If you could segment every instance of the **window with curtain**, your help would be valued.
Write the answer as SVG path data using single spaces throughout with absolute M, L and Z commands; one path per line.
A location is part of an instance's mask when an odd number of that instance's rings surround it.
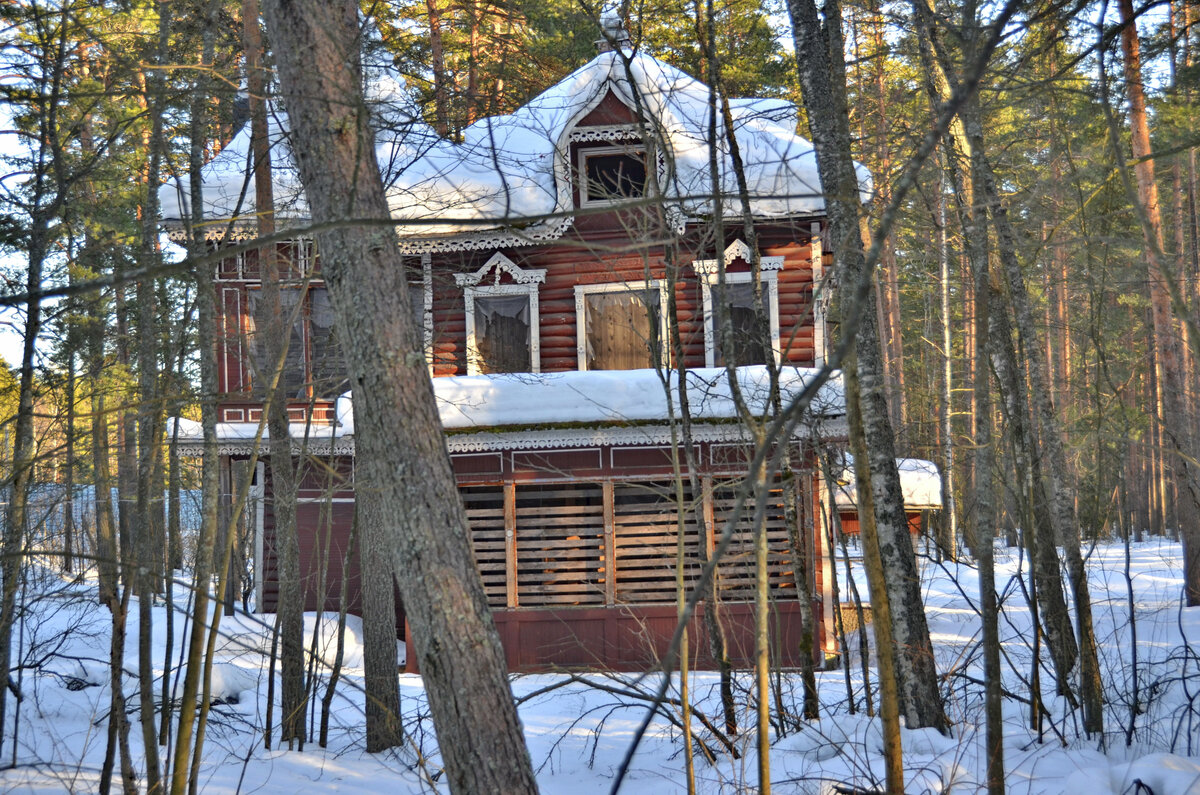
M 311 361 L 310 368 L 312 397 L 319 399 L 333 399 L 349 390 L 349 381 L 344 351 L 336 328 L 334 312 L 327 291 L 322 288 L 309 290 L 309 330 Z
M 474 300 L 474 330 L 476 365 L 480 373 L 510 373 L 531 371 L 531 318 L 530 299 L 528 295 L 475 295 Z
M 283 321 L 289 332 L 283 370 L 280 375 L 279 387 L 289 400 L 329 399 L 348 391 L 349 383 L 343 350 L 337 336 L 333 309 L 326 290 L 322 287 L 286 288 L 280 290 L 280 305 Z M 246 328 L 253 357 L 253 392 L 261 398 L 272 374 L 274 362 L 269 360 L 265 338 L 257 330 L 263 328 L 265 319 L 258 315 L 262 310 L 262 290 L 248 290 Z

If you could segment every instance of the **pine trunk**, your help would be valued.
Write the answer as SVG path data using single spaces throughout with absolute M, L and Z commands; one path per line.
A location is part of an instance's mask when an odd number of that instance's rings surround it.
M 455 793 L 536 792 L 532 767 L 506 677 L 504 657 L 470 547 L 465 514 L 455 486 L 416 320 L 412 316 L 404 270 L 390 225 L 390 217 L 375 156 L 374 136 L 361 95 L 357 3 L 345 0 L 334 5 L 314 0 L 267 0 L 268 31 L 276 49 L 281 87 L 293 127 L 296 160 L 316 222 L 327 229 L 318 235 L 326 280 L 345 339 L 358 412 L 376 418 L 357 438 L 359 459 L 369 482 L 377 484 L 399 583 L 429 699 L 450 789 Z

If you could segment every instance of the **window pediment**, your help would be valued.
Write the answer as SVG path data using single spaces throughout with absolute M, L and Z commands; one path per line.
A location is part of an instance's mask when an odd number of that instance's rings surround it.
M 477 287 L 483 283 L 489 272 L 495 273 L 492 280 L 493 285 L 499 285 L 502 276 L 507 273 L 514 283 L 527 285 L 545 282 L 546 269 L 522 269 L 511 260 L 500 252 L 496 252 L 479 269 L 472 273 L 463 273 L 455 274 L 455 283 L 461 287 Z
M 740 259 L 748 264 L 752 263 L 753 253 L 747 244 L 742 239 L 736 239 L 725 250 L 722 257 L 725 268 Z M 698 276 L 707 277 L 710 284 L 718 273 L 721 260 L 715 259 L 694 260 L 691 265 Z M 784 263 L 784 256 L 762 256 L 760 260 L 760 269 L 765 272 L 782 270 Z

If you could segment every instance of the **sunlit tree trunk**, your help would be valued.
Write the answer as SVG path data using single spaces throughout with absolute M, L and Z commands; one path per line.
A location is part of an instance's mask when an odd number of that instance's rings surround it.
M 326 229 L 316 236 L 324 258 L 323 270 L 345 339 L 357 410 L 378 420 L 360 431 L 357 451 L 369 481 L 379 487 L 383 515 L 388 517 L 393 560 L 436 727 L 448 785 L 454 793 L 523 793 L 537 791 L 532 768 L 506 677 L 504 657 L 470 547 L 465 514 L 456 487 L 411 306 L 402 262 L 390 226 L 377 221 L 390 218 L 375 156 L 374 134 L 362 99 L 356 2 L 331 4 L 312 0 L 269 0 L 265 5 L 268 31 L 275 47 L 281 86 L 293 128 L 293 147 L 315 221 Z
M 897 678 L 902 712 L 909 728 L 932 727 L 945 732 L 946 725 L 912 544 L 896 464 L 894 440 L 885 397 L 873 289 L 858 319 L 855 337 L 856 364 L 861 398 L 860 404 L 871 478 L 878 543 L 888 590 L 893 639 L 897 649 Z M 850 153 L 850 137 L 846 111 L 845 78 L 840 8 L 834 0 L 825 3 L 823 24 L 813 0 L 789 0 L 799 75 L 817 157 L 837 270 L 848 284 L 857 285 L 865 268 L 858 179 Z
M 1183 352 L 1174 325 L 1171 293 L 1178 286 L 1167 282 L 1175 277 L 1178 269 L 1166 262 L 1161 216 L 1142 77 L 1140 43 L 1131 0 L 1118 0 L 1122 20 L 1121 39 L 1126 90 L 1129 106 L 1133 167 L 1137 183 L 1137 199 L 1141 207 L 1147 246 L 1151 312 L 1163 404 L 1163 432 L 1169 441 L 1170 461 L 1177 499 L 1175 514 L 1184 547 L 1185 598 L 1189 606 L 1200 605 L 1200 487 L 1196 482 L 1193 442 L 1190 433 L 1191 419 L 1184 414 Z

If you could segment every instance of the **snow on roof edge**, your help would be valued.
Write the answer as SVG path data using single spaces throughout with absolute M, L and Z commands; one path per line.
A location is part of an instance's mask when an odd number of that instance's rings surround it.
M 520 374 L 455 376 L 432 379 L 444 430 L 460 431 L 572 424 L 666 422 L 679 405 L 678 371 L 666 374 L 670 388 L 670 405 L 660 371 L 650 369 L 619 371 L 575 371 L 547 374 Z M 688 370 L 687 389 L 694 421 L 732 421 L 738 417 L 724 368 Z M 318 440 L 353 436 L 355 427 L 352 395 L 348 392 L 337 399 L 335 425 L 290 424 L 291 437 Z M 752 412 L 765 413 L 770 404 L 768 367 L 762 366 L 737 367 L 738 386 Z M 819 388 L 809 408 L 810 416 L 830 418 L 844 415 L 844 398 L 840 377 L 836 375 Z M 786 366 L 779 368 L 779 387 L 783 404 L 791 403 L 818 376 L 819 370 Z M 218 423 L 218 438 L 224 441 L 251 441 L 257 432 L 258 423 Z M 203 438 L 200 422 L 178 419 L 181 441 L 194 444 Z

